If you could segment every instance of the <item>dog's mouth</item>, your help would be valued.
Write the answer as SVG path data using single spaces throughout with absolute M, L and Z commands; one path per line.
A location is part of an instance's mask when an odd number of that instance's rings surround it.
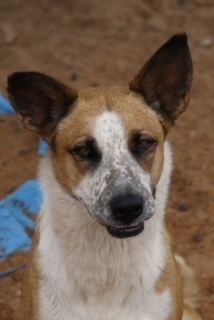
M 139 235 L 144 229 L 144 222 L 140 222 L 140 223 L 136 225 L 128 226 L 122 227 L 124 226 L 107 226 L 107 229 L 110 235 L 117 238 L 124 238 L 133 237 Z

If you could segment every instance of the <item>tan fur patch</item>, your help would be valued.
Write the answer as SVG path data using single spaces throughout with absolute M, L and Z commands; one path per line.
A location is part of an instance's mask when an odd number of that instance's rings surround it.
M 183 307 L 183 306 L 182 283 L 180 274 L 179 269 L 170 248 L 171 246 L 170 241 L 171 243 L 170 237 L 166 229 L 164 233 L 165 237 L 165 247 L 167 247 L 168 256 L 166 260 L 165 267 L 156 285 L 156 289 L 158 293 L 162 293 L 163 292 L 168 288 L 170 289 L 172 300 L 176 302 L 174 306 L 175 310 L 170 320 L 180 320 L 182 315 Z
M 201 317 L 190 307 L 186 305 L 184 305 L 184 310 L 182 320 L 201 320 Z

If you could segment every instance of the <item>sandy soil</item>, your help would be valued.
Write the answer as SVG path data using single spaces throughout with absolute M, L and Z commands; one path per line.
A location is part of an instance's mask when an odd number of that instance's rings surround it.
M 195 68 L 191 103 L 188 110 L 179 120 L 169 136 L 175 147 L 175 161 L 171 192 L 168 208 L 169 221 L 174 238 L 175 249 L 186 258 L 189 263 L 194 266 L 201 286 L 201 313 L 206 320 L 212 320 L 214 308 L 214 232 L 214 215 L 212 215 L 214 204 L 213 186 L 214 180 L 213 142 L 214 96 L 213 92 L 214 74 L 214 40 L 213 36 L 214 24 L 214 5 L 212 0 L 143 0 L 111 0 L 105 1 L 93 0 L 63 1 L 51 0 L 13 0 L 0 2 L 0 91 L 5 92 L 6 78 L 10 73 L 20 70 L 38 70 L 52 75 L 78 89 L 90 86 L 122 84 L 129 83 L 143 64 L 155 50 L 174 33 L 185 30 L 188 34 Z M 36 176 L 38 138 L 32 134 L 20 129 L 14 117 L 0 117 L 0 132 L 1 136 L 0 153 L 0 199 L 5 196 L 25 181 Z M 21 288 L 22 270 L 13 276 L 0 280 L 0 320 L 20 320 L 19 305 Z M 4 263 L 0 264 L 0 272 L 21 265 L 27 261 L 27 254 L 17 254 Z

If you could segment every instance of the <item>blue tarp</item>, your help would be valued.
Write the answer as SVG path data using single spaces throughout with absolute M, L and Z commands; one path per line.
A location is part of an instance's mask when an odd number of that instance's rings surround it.
M 42 201 L 42 194 L 40 190 L 40 186 L 38 180 L 31 180 L 25 183 L 14 192 L 5 199 L 0 202 L 0 261 L 4 260 L 10 255 L 16 252 L 21 251 L 26 251 L 30 249 L 32 242 L 29 231 L 34 229 L 35 224 L 34 221 L 33 216 L 37 215 L 40 209 Z
M 32 242 L 29 231 L 35 227 L 34 216 L 37 215 L 40 209 L 42 201 L 42 195 L 39 182 L 36 180 L 30 180 L 22 185 L 14 192 L 5 199 L 0 201 L 0 261 L 7 259 L 12 254 L 16 252 L 25 251 L 30 250 Z M 7 99 L 5 99 L 0 93 L 0 115 L 13 115 L 14 111 Z M 40 142 L 38 151 L 39 155 L 46 155 L 49 146 L 42 140 Z
M 8 100 L 4 98 L 4 96 L 0 94 L 0 114 L 3 115 L 11 115 L 15 114 L 14 110 Z

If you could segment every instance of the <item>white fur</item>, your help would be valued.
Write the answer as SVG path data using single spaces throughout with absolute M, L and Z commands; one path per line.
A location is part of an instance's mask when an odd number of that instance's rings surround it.
M 104 227 L 90 217 L 83 203 L 72 198 L 65 193 L 55 178 L 50 158 L 44 159 L 40 172 L 44 194 L 44 202 L 41 214 L 40 231 L 40 240 L 38 248 L 38 269 L 43 278 L 39 293 L 39 313 L 42 320 L 161 320 L 170 320 L 171 302 L 171 296 L 168 290 L 160 294 L 155 291 L 155 284 L 160 276 L 165 264 L 165 249 L 163 241 L 163 220 L 171 166 L 171 157 L 168 143 L 165 143 L 164 165 L 162 174 L 158 184 L 155 203 L 156 212 L 150 220 L 146 221 L 144 232 L 136 237 L 124 239 L 117 239 L 110 236 Z M 95 132 L 99 143 L 103 150 L 108 147 L 108 138 L 115 139 L 114 143 L 121 146 L 120 152 L 124 152 L 129 165 L 132 160 L 128 157 L 126 145 L 124 143 L 124 134 L 119 118 L 113 115 L 105 121 L 111 120 L 112 128 L 116 126 L 118 137 L 114 137 L 114 130 L 103 132 L 105 116 L 98 120 Z M 58 214 L 62 217 L 63 238 L 56 234 L 57 227 L 55 218 Z M 115 147 L 109 154 L 115 159 L 118 171 L 121 166 L 119 154 L 115 155 L 117 151 Z M 146 173 L 141 170 L 142 178 L 146 180 Z M 96 199 L 95 192 L 91 189 L 95 203 Z M 150 192 L 147 182 L 143 184 Z M 79 187 L 77 194 L 82 197 L 81 192 Z M 88 180 L 85 182 L 88 188 L 94 188 L 87 185 Z M 133 176 L 135 176 L 135 170 L 133 166 Z M 63 244 L 66 238 L 66 248 Z M 101 192 L 104 187 L 100 186 Z

